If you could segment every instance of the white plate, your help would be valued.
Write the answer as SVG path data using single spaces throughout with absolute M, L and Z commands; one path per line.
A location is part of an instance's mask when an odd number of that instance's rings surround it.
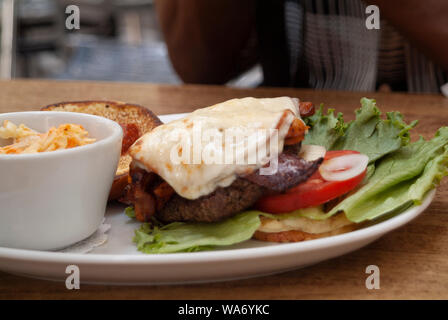
M 276 273 L 310 265 L 354 251 L 376 240 L 387 233 L 409 222 L 423 212 L 434 198 L 436 191 L 430 191 L 420 206 L 413 207 L 394 217 L 374 225 L 355 231 L 331 237 L 296 243 L 281 244 L 269 243 L 252 240 L 237 245 L 204 252 L 146 255 L 138 252 L 132 241 L 133 234 L 139 223 L 132 221 L 123 213 L 124 207 L 117 205 L 108 206 L 105 222 L 112 225 L 107 243 L 88 254 L 80 254 L 0 248 L 0 270 L 11 273 L 32 277 L 55 280 L 65 280 L 68 275 L 65 272 L 67 266 L 72 264 L 80 267 L 80 283 L 124 284 L 158 284 L 204 282 L 244 278 Z M 180 114 L 160 117 L 165 122 L 181 117 Z

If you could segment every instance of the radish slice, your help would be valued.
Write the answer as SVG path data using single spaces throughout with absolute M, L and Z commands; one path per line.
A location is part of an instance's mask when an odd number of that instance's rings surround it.
M 343 181 L 348 180 L 357 176 L 364 172 L 366 170 L 369 160 L 368 156 L 361 154 L 349 154 L 345 155 L 324 161 L 320 167 L 319 166 L 319 171 L 323 179 L 327 181 Z

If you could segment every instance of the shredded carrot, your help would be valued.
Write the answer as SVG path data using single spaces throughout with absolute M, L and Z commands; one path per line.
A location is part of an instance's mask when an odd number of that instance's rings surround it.
M 0 148 L 0 154 L 11 154 L 34 153 L 45 152 L 71 148 L 88 144 L 93 143 L 96 139 L 89 138 L 88 133 L 81 125 L 71 124 L 63 124 L 56 128 L 52 127 L 45 133 L 39 133 L 29 128 L 22 124 L 18 126 L 11 122 L 12 121 L 5 120 L 2 127 L 0 127 L 0 138 L 5 139 L 12 139 L 14 143 Z

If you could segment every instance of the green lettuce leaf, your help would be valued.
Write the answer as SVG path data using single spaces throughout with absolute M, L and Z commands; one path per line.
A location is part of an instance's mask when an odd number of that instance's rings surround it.
M 336 142 L 344 133 L 346 128 L 346 124 L 344 122 L 342 113 L 334 114 L 334 109 L 328 109 L 326 114 L 324 114 L 323 105 L 321 104 L 319 109 L 315 113 L 313 116 L 305 118 L 306 124 L 311 127 L 311 128 L 306 135 L 303 143 L 310 145 L 310 144 L 323 146 L 329 151 Z
M 147 223 L 142 225 L 140 229 L 136 230 L 134 240 L 139 250 L 145 253 L 162 253 L 185 252 L 208 250 L 216 246 L 224 246 L 242 242 L 251 238 L 260 225 L 259 212 L 253 211 L 249 211 L 237 215 L 221 222 L 211 223 L 187 223 L 177 222 L 166 225 L 160 228 L 154 227 Z
M 132 219 L 136 217 L 134 208 L 131 206 L 129 207 L 127 207 L 124 212 L 125 212 L 125 213 L 128 217 Z
M 417 120 L 408 125 L 403 120 L 402 115 L 398 112 L 390 112 L 386 113 L 386 119 L 381 119 L 381 113 L 376 106 L 376 102 L 373 99 L 361 98 L 361 108 L 356 111 L 356 119 L 348 123 L 344 123 L 341 113 L 334 117 L 334 112 L 331 108 L 324 116 L 322 105 L 315 114 L 306 121 L 311 128 L 304 141 L 304 144 L 312 144 L 323 145 L 329 150 L 355 150 L 367 155 L 369 158 L 369 163 L 372 163 L 384 156 L 397 150 L 401 147 L 408 144 L 410 139 L 409 130 L 416 126 Z
M 405 208 L 415 204 L 419 204 L 427 192 L 436 186 L 442 177 L 448 174 L 447 168 L 448 158 L 448 126 L 439 129 L 434 138 L 428 142 L 422 138 L 418 141 L 402 148 L 380 161 L 367 184 L 333 208 L 327 215 L 330 216 L 341 211 L 345 212 L 348 219 L 354 222 L 362 222 L 366 220 L 371 220 L 401 208 Z

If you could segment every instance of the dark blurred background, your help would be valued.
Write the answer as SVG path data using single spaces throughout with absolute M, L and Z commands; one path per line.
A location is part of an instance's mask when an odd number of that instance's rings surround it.
M 171 67 L 165 46 L 160 34 L 152 0 L 122 0 L 118 1 L 91 0 L 1 0 L 2 19 L 2 78 L 38 78 L 117 81 L 136 81 L 166 83 L 180 83 L 179 79 Z M 66 30 L 65 19 L 69 16 L 65 12 L 67 6 L 74 4 L 80 8 L 81 25 L 79 30 Z M 9 61 L 12 65 L 10 70 L 8 66 Z M 9 38 L 13 31 L 13 37 Z
M 440 92 L 442 85 L 448 81 L 447 72 L 424 54 L 427 50 L 438 53 L 434 41 L 447 48 L 446 26 L 438 27 L 445 16 L 448 23 L 448 13 L 435 8 L 438 17 L 432 21 L 422 13 L 422 18 L 404 27 L 405 33 L 407 29 L 416 36 L 417 42 L 408 41 L 400 29 L 400 16 L 412 15 L 412 8 L 404 8 L 403 14 L 385 13 L 392 23 L 381 17 L 381 30 L 367 30 L 364 26 L 366 3 L 359 0 L 245 0 L 241 1 L 165 0 L 0 0 L 1 41 L 0 78 L 34 78 L 147 82 L 177 84 L 184 82 L 219 84 L 238 87 L 255 87 L 261 85 L 305 87 L 336 90 L 375 91 Z M 252 28 L 253 23 L 254 33 L 249 32 L 239 53 L 240 61 L 226 60 L 226 50 L 236 42 L 228 38 L 242 39 L 243 28 Z M 80 30 L 69 30 L 65 27 L 66 9 L 71 4 L 80 8 Z M 425 33 L 431 35 L 438 29 L 445 39 L 436 34 L 425 49 Z M 446 0 L 429 0 L 433 3 L 445 4 Z M 157 13 L 166 20 L 159 22 Z M 231 13 L 219 15 L 224 10 Z M 423 35 L 417 34 L 420 27 Z M 419 14 L 422 9 L 415 8 Z M 156 13 L 156 1 L 159 6 Z
M 182 82 L 172 68 L 164 41 L 159 28 L 153 0 L 0 0 L 2 40 L 1 50 L 2 62 L 0 68 L 2 78 L 38 78 L 84 80 L 129 81 L 177 84 Z M 256 87 L 261 81 L 262 75 L 259 65 L 227 83 L 239 87 Z M 78 5 L 81 17 L 79 30 L 66 30 L 65 20 L 68 16 L 65 11 L 68 5 Z

